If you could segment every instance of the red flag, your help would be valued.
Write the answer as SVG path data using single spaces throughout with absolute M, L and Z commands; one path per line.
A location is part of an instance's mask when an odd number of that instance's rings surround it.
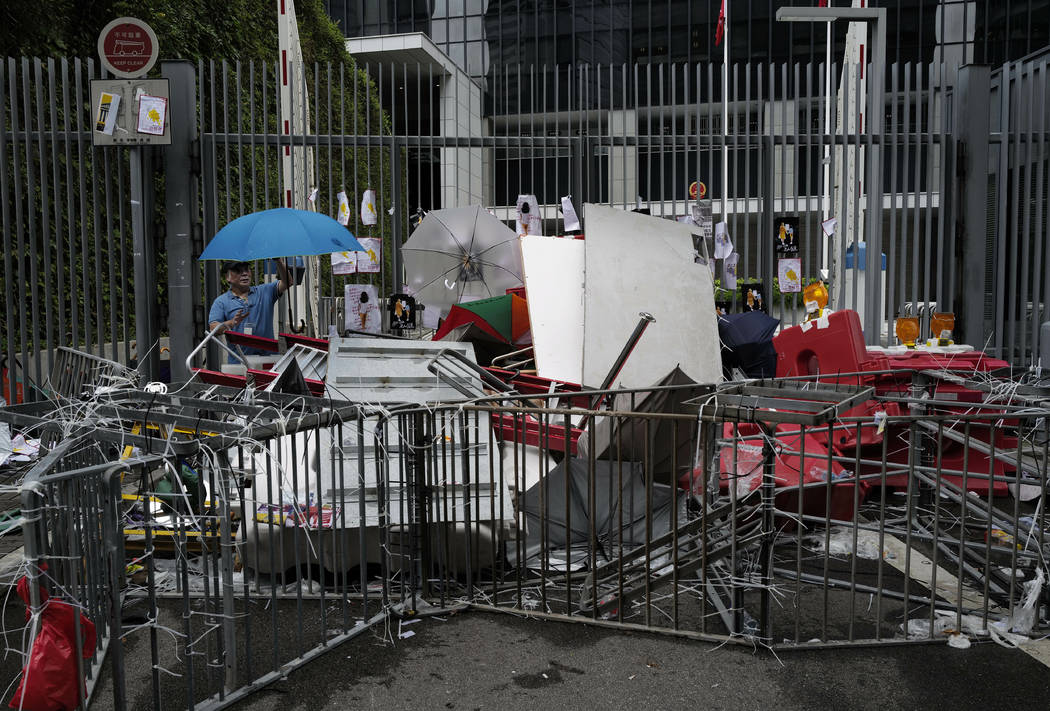
M 722 0 L 716 27 L 715 42 L 716 46 L 720 45 L 723 39 L 725 27 L 725 4 L 726 0 Z
M 828 7 L 828 0 L 819 0 L 818 5 L 818 7 Z

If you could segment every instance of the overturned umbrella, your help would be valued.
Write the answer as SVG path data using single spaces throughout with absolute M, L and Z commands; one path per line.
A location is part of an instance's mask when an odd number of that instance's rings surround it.
M 647 538 L 659 536 L 670 530 L 672 509 L 681 499 L 673 487 L 646 482 L 642 462 L 593 461 L 593 478 L 588 470 L 592 463 L 580 458 L 567 458 L 524 494 L 522 505 L 527 527 L 523 562 L 530 567 L 539 567 L 546 552 L 546 567 L 557 569 L 566 566 L 576 569 L 589 567 L 592 557 L 596 566 L 646 544 Z M 680 518 L 685 519 L 685 512 L 679 511 Z

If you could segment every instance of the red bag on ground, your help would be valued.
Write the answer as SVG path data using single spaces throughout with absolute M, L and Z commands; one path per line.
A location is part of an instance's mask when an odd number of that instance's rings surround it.
M 68 603 L 51 599 L 41 586 L 40 591 L 42 605 L 39 633 L 34 641 L 18 687 L 9 706 L 27 711 L 71 711 L 77 708 L 81 695 L 86 695 L 84 680 L 77 674 L 76 617 L 79 614 L 83 659 L 89 659 L 95 654 L 96 634 L 94 623 Z M 31 619 L 29 581 L 23 576 L 17 584 L 17 592 L 26 605 L 26 621 Z

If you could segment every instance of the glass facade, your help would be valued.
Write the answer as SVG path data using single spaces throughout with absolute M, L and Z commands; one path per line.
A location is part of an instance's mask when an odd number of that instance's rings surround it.
M 605 64 L 721 61 L 722 49 L 714 43 L 720 0 L 325 0 L 326 10 L 349 37 L 424 31 L 471 75 L 485 78 L 500 65 Z M 1050 0 L 870 0 L 869 6 L 887 8 L 889 62 L 934 62 L 936 48 L 968 45 L 969 61 L 995 65 L 1022 57 L 1050 44 Z M 776 23 L 775 12 L 781 6 L 817 4 L 815 0 L 730 0 L 730 58 L 737 62 L 821 62 L 825 51 L 825 27 L 803 23 Z M 841 55 L 845 39 L 844 30 L 835 34 L 836 54 Z M 830 5 L 849 6 L 849 0 L 831 0 Z

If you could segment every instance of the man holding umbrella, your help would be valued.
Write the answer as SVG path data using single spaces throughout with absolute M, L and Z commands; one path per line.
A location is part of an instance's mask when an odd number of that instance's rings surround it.
M 230 286 L 229 290 L 217 297 L 212 304 L 209 313 L 209 329 L 213 330 L 221 324 L 220 333 L 230 331 L 274 338 L 273 326 L 274 306 L 281 296 L 291 285 L 291 277 L 283 259 L 275 259 L 278 281 L 252 286 L 252 269 L 250 263 L 245 261 L 227 261 L 222 264 L 222 273 Z M 266 351 L 252 348 L 244 348 L 246 355 L 266 354 Z

